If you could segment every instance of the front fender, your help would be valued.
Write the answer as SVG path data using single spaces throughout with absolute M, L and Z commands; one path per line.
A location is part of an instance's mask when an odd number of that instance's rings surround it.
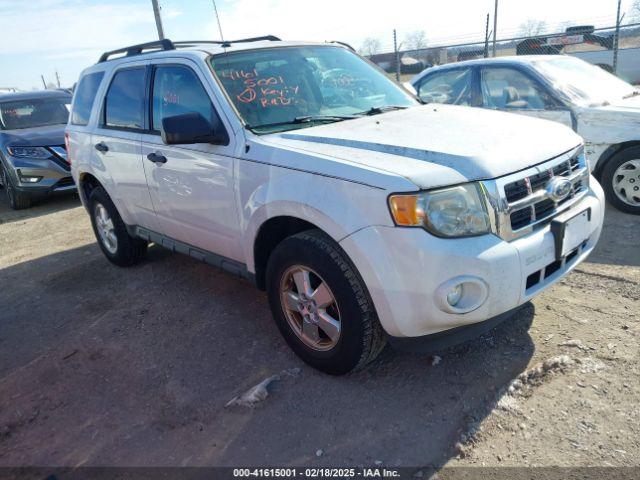
M 596 174 L 600 172 L 605 162 L 622 147 L 631 145 L 635 143 L 640 143 L 640 115 L 634 112 L 616 110 L 615 106 L 606 108 L 600 108 L 582 109 L 578 111 L 578 133 L 585 138 L 585 152 L 591 168 Z
M 248 271 L 255 273 L 254 244 L 260 228 L 269 219 L 282 216 L 294 217 L 309 222 L 325 232 L 337 242 L 356 231 L 371 225 L 393 225 L 386 203 L 387 191 L 382 189 L 316 174 L 250 161 L 241 161 L 239 178 L 243 179 L 239 185 L 239 200 L 244 254 Z

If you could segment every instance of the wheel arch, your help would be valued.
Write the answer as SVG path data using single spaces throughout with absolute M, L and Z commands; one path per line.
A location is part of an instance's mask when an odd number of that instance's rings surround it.
M 627 149 L 635 147 L 640 147 L 640 140 L 631 140 L 633 141 L 628 141 L 610 145 L 600 156 L 597 161 L 593 173 L 596 178 L 600 178 L 603 169 L 605 164 L 613 157 L 619 153 Z
M 287 238 L 298 233 L 309 230 L 317 230 L 324 231 L 316 225 L 306 220 L 294 216 L 284 215 L 272 217 L 261 224 L 257 231 L 253 244 L 253 264 L 255 271 L 255 282 L 257 287 L 263 291 L 266 287 L 266 273 L 267 265 L 270 255 L 281 242 Z
M 78 191 L 82 201 L 83 205 L 88 206 L 88 200 L 91 193 L 95 188 L 100 187 L 105 188 L 100 182 L 93 174 L 86 172 L 81 172 L 78 177 L 78 182 L 79 186 Z

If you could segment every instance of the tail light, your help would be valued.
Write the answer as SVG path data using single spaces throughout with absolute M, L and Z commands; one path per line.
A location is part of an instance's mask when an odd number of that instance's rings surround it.
M 70 144 L 70 136 L 68 132 L 65 132 L 64 138 L 65 140 L 65 145 L 67 157 L 66 157 L 69 164 L 73 163 L 72 162 L 72 158 Z

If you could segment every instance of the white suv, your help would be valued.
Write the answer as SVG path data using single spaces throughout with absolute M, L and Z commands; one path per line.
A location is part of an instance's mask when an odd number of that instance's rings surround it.
M 76 91 L 66 137 L 71 168 L 103 253 L 116 265 L 128 266 L 140 261 L 150 241 L 246 277 L 267 292 L 273 315 L 286 341 L 303 360 L 326 373 L 341 374 L 368 363 L 388 340 L 402 348 L 433 350 L 483 332 L 569 272 L 592 251 L 600 235 L 604 211 L 602 188 L 588 173 L 581 138 L 566 127 L 548 121 L 464 107 L 424 105 L 343 44 L 283 42 L 273 36 L 229 42 L 155 42 L 105 53 L 97 64 L 83 71 Z

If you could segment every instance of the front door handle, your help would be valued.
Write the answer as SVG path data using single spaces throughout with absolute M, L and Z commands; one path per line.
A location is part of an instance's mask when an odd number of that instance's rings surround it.
M 109 148 L 108 147 L 105 143 L 101 142 L 95 144 L 95 149 L 102 153 L 104 153 L 108 152 Z
M 158 164 L 158 163 L 163 164 L 167 162 L 167 158 L 164 156 L 160 154 L 152 152 L 147 155 L 147 159 L 152 162 Z

